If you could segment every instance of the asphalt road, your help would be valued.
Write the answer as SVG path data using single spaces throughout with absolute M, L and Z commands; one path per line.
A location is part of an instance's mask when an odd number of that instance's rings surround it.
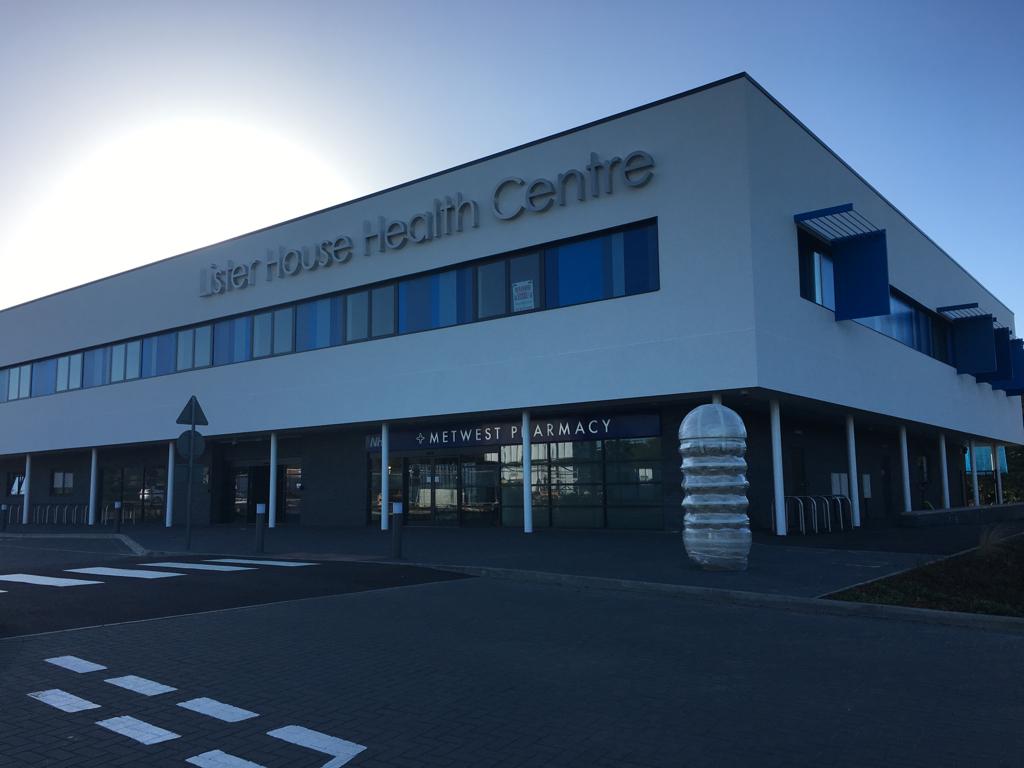
M 421 568 L 367 563 L 306 560 L 301 567 L 252 563 L 216 563 L 218 556 L 186 557 L 168 556 L 128 557 L 115 542 L 83 539 L 64 542 L 62 549 L 45 540 L 28 540 L 18 545 L 0 545 L 0 638 L 66 629 L 148 619 L 429 582 L 465 578 L 459 575 Z M 236 555 L 228 559 L 249 559 L 286 564 L 293 561 L 258 556 L 244 557 Z M 115 573 L 78 572 L 97 568 L 116 569 Z M 178 563 L 182 565 L 157 566 L 153 563 Z

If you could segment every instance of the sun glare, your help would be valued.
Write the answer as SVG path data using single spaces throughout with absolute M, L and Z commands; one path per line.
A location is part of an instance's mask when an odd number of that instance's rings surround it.
M 349 193 L 340 175 L 315 153 L 273 132 L 244 124 L 212 119 L 182 119 L 140 127 L 95 149 L 55 184 L 50 195 L 31 208 L 3 248 L 7 280 L 0 289 L 0 306 L 8 306 L 107 275 L 228 238 L 345 200 Z

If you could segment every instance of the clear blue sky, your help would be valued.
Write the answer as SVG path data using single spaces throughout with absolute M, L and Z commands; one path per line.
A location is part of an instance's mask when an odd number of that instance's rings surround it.
M 1024 310 L 1024 262 L 1019 237 L 1024 201 L 1024 3 L 923 1 L 799 2 L 446 2 L 28 2 L 0 0 L 0 168 L 0 238 L 7 285 L 0 288 L 0 307 L 403 181 L 746 70 L 947 251 L 1016 311 Z M 234 165 L 215 162 L 233 149 L 204 144 L 203 119 L 260 133 L 237 142 Z M 196 200 L 172 173 L 198 157 L 211 178 L 190 171 Z M 147 234 L 116 243 L 119 218 L 137 220 Z M 165 163 L 138 160 L 165 147 Z M 193 120 L 188 129 L 167 131 L 181 120 Z M 199 200 L 198 190 L 206 186 L 216 197 Z M 209 226 L 189 229 L 205 212 Z M 190 138 L 173 152 L 177 134 Z

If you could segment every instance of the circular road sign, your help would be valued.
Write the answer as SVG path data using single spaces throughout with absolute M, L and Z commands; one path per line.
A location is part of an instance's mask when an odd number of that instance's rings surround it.
M 176 439 L 176 448 L 178 453 L 186 460 L 190 458 L 197 459 L 203 455 L 205 448 L 205 439 L 198 431 L 186 430 Z M 190 435 L 194 435 L 191 441 L 191 457 L 190 454 Z

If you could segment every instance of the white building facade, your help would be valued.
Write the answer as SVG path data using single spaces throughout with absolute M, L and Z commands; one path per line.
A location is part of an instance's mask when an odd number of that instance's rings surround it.
M 738 76 L 357 200 L 0 312 L 0 462 L 9 524 L 73 517 L 103 525 L 116 501 L 135 523 L 181 524 L 186 490 L 184 468 L 171 443 L 182 428 L 174 422 L 189 396 L 197 395 L 210 421 L 192 502 L 195 524 L 245 522 L 266 502 L 274 525 L 380 525 L 381 496 L 405 504 L 409 522 L 440 525 L 672 528 L 681 520 L 676 428 L 688 409 L 718 397 L 748 424 L 752 522 L 761 529 L 790 530 L 820 504 L 820 524 L 889 524 L 908 508 L 957 506 L 971 501 L 962 461 L 964 446 L 1024 443 L 1019 388 L 1024 373 L 1011 312 L 747 76 Z

